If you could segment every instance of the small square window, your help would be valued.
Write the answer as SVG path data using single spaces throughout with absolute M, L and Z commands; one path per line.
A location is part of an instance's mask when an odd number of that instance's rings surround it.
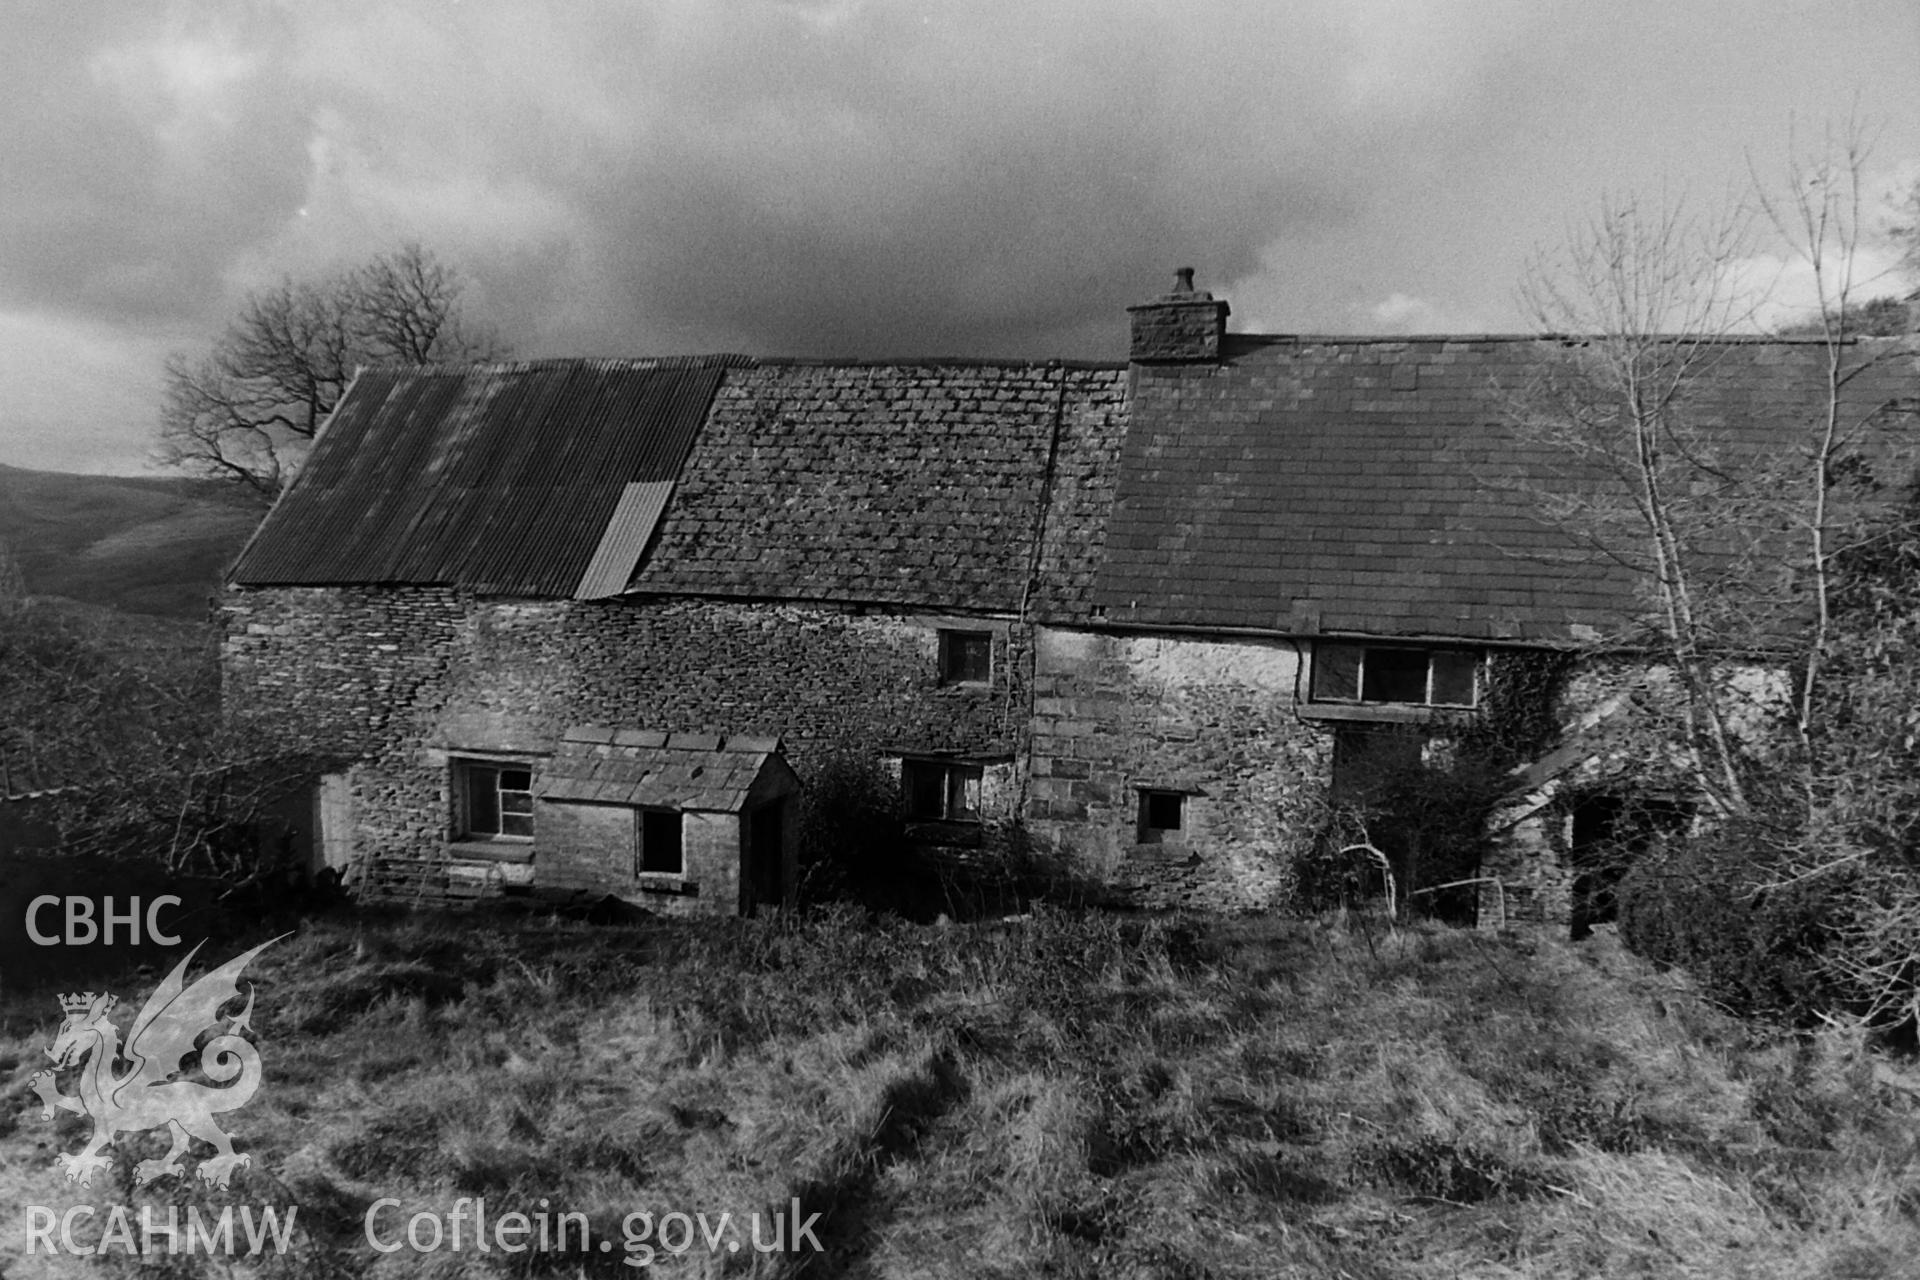
M 468 763 L 459 766 L 459 780 L 462 797 L 461 836 L 477 839 L 530 839 L 533 834 L 532 770 L 523 766 Z
M 637 875 L 649 874 L 684 875 L 683 818 L 680 812 L 671 810 L 643 809 L 636 812 L 635 829 L 635 869 Z
M 940 648 L 940 679 L 942 684 L 989 684 L 991 679 L 992 633 L 983 631 L 942 630 L 939 634 Z
M 911 819 L 926 821 L 976 822 L 980 821 L 981 789 L 984 769 L 980 766 L 941 761 L 907 760 L 902 763 L 902 777 L 907 816 Z
M 1184 839 L 1187 794 L 1175 791 L 1142 789 L 1139 794 L 1138 842 L 1143 843 L 1175 843 Z

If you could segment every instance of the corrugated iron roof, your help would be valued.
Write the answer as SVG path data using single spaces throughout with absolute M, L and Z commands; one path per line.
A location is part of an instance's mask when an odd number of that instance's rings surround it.
M 491 594 L 567 598 L 578 591 L 631 484 L 668 484 L 676 478 L 727 366 L 745 362 L 737 356 L 684 359 L 547 361 L 362 371 L 325 427 L 306 463 L 240 557 L 231 580 L 245 586 L 392 583 L 451 585 Z
M 545 800 L 728 813 L 744 810 L 750 790 L 779 753 L 777 740 L 579 726 L 566 731 L 558 753 L 539 771 L 538 794 Z

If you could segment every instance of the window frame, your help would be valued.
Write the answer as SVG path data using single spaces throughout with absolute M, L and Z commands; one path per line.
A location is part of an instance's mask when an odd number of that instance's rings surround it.
M 1402 644 L 1339 640 L 1314 643 L 1307 683 L 1308 702 L 1320 706 L 1367 708 L 1416 708 L 1456 712 L 1474 711 L 1482 704 L 1486 651 L 1464 646 Z M 1425 654 L 1424 694 L 1419 701 L 1367 696 L 1367 661 L 1369 653 Z M 1471 661 L 1471 700 L 1467 702 L 1435 701 L 1437 670 L 1442 659 L 1459 657 Z M 1321 688 L 1324 666 L 1337 650 L 1348 650 L 1359 654 L 1354 670 L 1351 696 L 1324 693 Z
M 681 880 L 687 876 L 684 811 L 660 806 L 643 806 L 634 808 L 633 843 L 633 872 L 636 880 Z M 647 833 L 650 818 L 656 819 L 670 817 L 675 820 L 672 824 L 676 865 L 671 869 L 647 867 L 646 861 L 651 842 Z
M 532 762 L 508 759 L 458 758 L 453 761 L 455 782 L 454 840 L 461 842 L 500 843 L 522 845 L 531 844 L 536 836 L 534 778 L 535 770 Z M 476 800 L 491 793 L 492 830 L 484 829 L 477 819 Z M 527 786 L 509 788 L 502 785 L 502 776 L 509 773 L 525 773 Z M 525 833 L 506 830 L 510 818 L 524 818 Z M 524 798 L 523 807 L 509 809 L 505 798 L 510 795 Z
M 1174 845 L 1186 843 L 1190 816 L 1190 793 L 1172 788 L 1142 786 L 1137 788 L 1136 843 Z M 1168 826 L 1153 823 L 1152 809 L 1155 802 L 1165 802 L 1170 800 L 1175 804 L 1176 825 Z
M 994 632 L 989 629 L 950 627 L 939 627 L 938 632 L 938 683 L 944 687 L 990 687 L 993 679 L 994 657 Z M 958 657 L 972 644 L 979 644 L 984 650 L 984 674 L 977 677 L 964 674 Z
M 902 812 L 908 822 L 977 826 L 983 823 L 985 766 L 965 761 L 903 756 L 901 763 Z M 938 771 L 938 786 L 941 798 L 938 813 L 930 813 L 918 806 L 923 786 L 933 781 L 928 775 Z M 967 783 L 973 786 L 974 806 L 970 811 L 964 807 Z

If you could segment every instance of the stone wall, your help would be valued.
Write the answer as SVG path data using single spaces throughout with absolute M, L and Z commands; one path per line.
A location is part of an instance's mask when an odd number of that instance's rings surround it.
M 386 859 L 432 859 L 446 852 L 456 819 L 451 770 L 463 759 L 532 759 L 550 754 L 567 725 L 586 724 L 779 737 L 801 778 L 847 749 L 872 757 L 951 755 L 1001 761 L 1009 774 L 1024 725 L 1031 657 L 1028 629 L 1004 619 L 887 613 L 855 607 L 645 598 L 590 602 L 491 601 L 438 589 L 280 588 L 230 591 L 223 604 L 227 693 L 230 704 L 265 709 L 356 762 L 348 771 L 356 856 Z M 939 678 L 939 629 L 945 627 L 992 632 L 992 676 L 984 685 L 944 685 Z M 1012 787 L 988 788 L 988 830 L 1005 833 L 1015 807 Z
M 288 588 L 271 591 L 227 591 L 219 605 L 224 630 L 223 675 L 227 693 L 241 695 L 240 705 L 288 715 L 290 730 L 311 736 L 320 746 L 356 756 L 383 741 L 397 714 L 403 715 L 417 692 L 442 675 L 452 657 L 464 609 L 455 592 L 430 587 L 395 591 L 376 588 Z
M 1038 636 L 1030 789 L 1024 820 L 1033 843 L 1095 881 L 1114 886 L 1144 905 L 1236 909 L 1270 906 L 1285 902 L 1293 883 L 1293 859 L 1317 833 L 1329 774 L 1329 737 L 1293 713 L 1299 654 L 1285 641 L 1213 641 L 1155 636 L 1128 636 L 1048 628 Z M 1138 839 L 1142 787 L 1185 794 L 1184 839 L 1146 844 Z
M 636 810 L 629 806 L 543 800 L 537 805 L 535 826 L 538 849 L 538 880 L 543 886 L 606 889 L 618 881 L 631 885 L 635 878 L 632 865 L 635 848 Z
M 452 770 L 463 759 L 542 759 L 568 725 L 587 723 L 780 737 L 802 781 L 846 750 L 879 760 L 897 778 L 899 755 L 972 757 L 986 764 L 980 844 L 990 851 L 1009 843 L 1022 814 L 1031 844 L 1144 904 L 1248 908 L 1282 901 L 1291 883 L 1290 857 L 1308 837 L 1328 771 L 1326 737 L 1291 713 L 1298 657 L 1286 642 L 1215 642 L 1044 629 L 1036 656 L 1030 628 L 1009 620 L 884 613 L 849 607 L 671 599 L 564 602 L 489 601 L 432 589 L 286 589 L 231 591 L 224 605 L 229 697 L 315 724 L 337 750 L 360 759 L 348 770 L 356 856 L 429 860 L 447 853 L 456 818 Z M 943 625 L 993 631 L 993 677 L 986 686 L 943 686 L 938 679 L 938 629 Z M 1139 787 L 1178 789 L 1188 794 L 1185 839 L 1149 847 L 1135 842 Z M 553 825 L 553 877 L 566 879 L 583 807 L 543 805 L 535 843 L 544 855 Z
M 1285 903 L 1294 883 L 1294 857 L 1309 848 L 1324 822 L 1333 743 L 1327 725 L 1296 714 L 1301 655 L 1287 640 L 1198 638 L 1027 625 L 1010 619 L 886 612 L 862 607 L 662 598 L 583 602 L 490 601 L 439 589 L 281 589 L 232 591 L 224 603 L 229 696 L 279 713 L 292 733 L 312 733 L 345 759 L 355 856 L 420 860 L 446 856 L 456 821 L 453 770 L 462 759 L 541 760 L 568 725 L 592 724 L 779 737 L 804 786 L 851 752 L 898 786 L 900 756 L 957 757 L 983 765 L 983 821 L 976 830 L 910 832 L 963 857 L 1016 844 L 1143 905 L 1242 910 Z M 1663 703 L 1661 672 L 1626 663 L 1585 669 L 1568 684 L 1560 715 L 1570 735 L 1502 820 L 1502 844 L 1485 869 L 1504 880 L 1508 918 L 1565 919 L 1575 870 L 1568 859 L 1569 804 L 1625 778 L 1651 784 L 1646 754 L 1621 745 L 1615 720 L 1646 716 Z M 944 626 L 993 632 L 992 680 L 983 687 L 940 683 L 938 630 Z M 1181 835 L 1153 842 L 1139 839 L 1142 788 L 1186 796 Z M 1769 718 L 1778 690 L 1757 674 L 1729 677 L 1759 690 L 1742 719 Z M 543 815 L 539 834 L 553 828 L 552 876 L 561 876 L 563 831 Z M 712 875 L 702 874 L 701 898 L 724 891 Z M 504 857 L 495 878 L 525 876 Z M 1483 919 L 1500 917 L 1492 896 L 1483 896 Z
M 584 889 L 598 894 L 613 893 L 636 899 L 649 910 L 664 915 L 734 915 L 740 903 L 743 831 L 740 815 L 703 812 L 684 812 L 681 827 L 683 875 L 652 877 L 636 886 L 632 865 L 636 808 L 575 802 L 543 802 L 537 811 L 538 881 L 543 887 Z

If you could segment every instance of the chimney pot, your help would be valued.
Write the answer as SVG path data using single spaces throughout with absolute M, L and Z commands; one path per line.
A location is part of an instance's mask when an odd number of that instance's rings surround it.
M 1176 269 L 1176 282 L 1175 293 L 1182 294 L 1190 294 L 1194 292 L 1194 267 L 1181 267 Z

